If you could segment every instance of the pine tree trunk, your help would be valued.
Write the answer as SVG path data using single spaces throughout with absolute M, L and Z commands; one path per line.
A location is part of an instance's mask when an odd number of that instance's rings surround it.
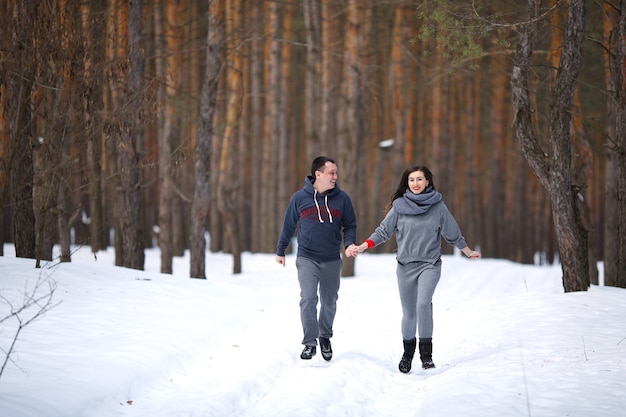
M 277 237 L 280 231 L 280 223 L 282 216 L 277 214 L 285 209 L 278 207 L 276 196 L 278 192 L 279 182 L 287 179 L 277 177 L 277 167 L 281 164 L 287 164 L 287 161 L 278 161 L 278 140 L 280 133 L 279 118 L 281 109 L 281 85 L 280 81 L 281 71 L 281 49 L 282 23 L 280 17 L 280 3 L 271 2 L 266 5 L 265 11 L 268 18 L 266 26 L 266 37 L 265 66 L 266 70 L 265 83 L 266 92 L 263 149 L 262 153 L 264 162 L 261 167 L 261 175 L 268 187 L 261 195 L 262 210 L 261 227 L 261 236 L 272 236 Z M 263 252 L 275 252 L 275 240 L 265 239 L 261 245 Z
M 236 135 L 238 122 L 241 114 L 242 87 L 242 56 L 237 47 L 240 43 L 234 34 L 239 32 L 242 20 L 242 12 L 240 0 L 227 0 L 226 10 L 230 18 L 227 21 L 226 32 L 232 35 L 226 46 L 230 56 L 230 64 L 226 78 L 226 88 L 227 98 L 226 102 L 225 127 L 221 139 L 221 152 L 218 173 L 218 195 L 217 204 L 224 230 L 225 243 L 233 257 L 233 274 L 241 273 L 241 252 L 237 224 L 235 217 L 238 212 L 236 205 L 237 185 L 239 181 L 236 177 L 233 165 L 234 152 L 236 152 Z
M 173 273 L 172 263 L 174 248 L 174 225 L 173 206 L 175 197 L 174 188 L 174 173 L 175 143 L 180 135 L 180 110 L 178 106 L 181 87 L 181 54 L 182 7 L 179 2 L 166 2 L 165 6 L 160 4 L 155 7 L 155 30 L 162 32 L 160 27 L 164 22 L 166 43 L 158 42 L 158 46 L 162 48 L 158 56 L 165 57 L 157 61 L 159 75 L 164 81 L 159 96 L 161 105 L 164 110 L 159 125 L 160 129 L 158 133 L 159 141 L 158 149 L 159 157 L 159 220 L 159 246 L 161 254 L 161 273 Z M 161 5 L 165 7 L 165 16 L 160 16 Z M 157 42 L 159 37 L 157 32 Z
M 124 259 L 122 241 L 121 219 L 119 199 L 117 198 L 118 154 L 117 139 L 120 134 L 119 122 L 117 119 L 115 109 L 121 107 L 122 97 L 122 89 L 118 87 L 119 70 L 117 64 L 126 54 L 128 24 L 123 14 L 123 9 L 120 4 L 120 0 L 110 0 L 108 4 L 107 13 L 109 17 L 106 21 L 106 38 L 110 40 L 106 44 L 106 61 L 108 65 L 107 72 L 111 72 L 111 76 L 107 78 L 108 85 L 104 92 L 103 100 L 104 106 L 104 115 L 109 116 L 104 119 L 103 130 L 105 146 L 104 169 L 107 178 L 113 179 L 106 182 L 106 194 L 104 200 L 109 202 L 108 209 L 105 214 L 110 220 L 113 231 L 113 243 L 115 255 L 115 266 L 124 266 Z
M 321 77 L 321 111 L 320 148 L 319 152 L 323 151 L 326 155 L 333 156 L 337 154 L 338 143 L 336 139 L 338 135 L 338 117 L 340 101 L 337 92 L 341 78 L 341 59 L 343 48 L 342 43 L 345 35 L 343 21 L 338 17 L 344 15 L 342 5 L 334 2 L 321 1 L 322 29 L 321 54 L 322 58 Z M 313 154 L 312 150 L 306 154 Z M 312 159 L 306 161 L 311 164 Z
M 108 236 L 104 221 L 101 156 L 102 152 L 102 143 L 103 83 L 95 72 L 98 67 L 104 64 L 104 50 L 100 41 L 107 34 L 103 31 L 93 31 L 92 27 L 101 27 L 104 23 L 100 17 L 103 13 L 103 7 L 100 2 L 96 2 L 92 5 L 88 2 L 81 2 L 81 21 L 83 36 L 86 44 L 83 61 L 84 76 L 80 90 L 85 92 L 82 97 L 82 112 L 84 131 L 83 142 L 87 145 L 86 157 L 89 179 L 89 206 L 91 251 L 95 253 L 106 248 L 108 243 Z
M 360 8 L 363 4 L 356 0 L 349 0 L 348 5 L 345 44 L 343 83 L 341 88 L 342 100 L 338 122 L 338 138 L 339 142 L 338 155 L 338 165 L 341 172 L 340 181 L 344 190 L 350 194 L 357 195 L 359 190 L 357 179 L 359 139 L 364 137 L 363 94 L 363 77 L 366 66 L 362 64 L 360 57 L 361 47 L 366 49 L 362 26 L 367 21 L 363 19 Z M 342 276 L 354 276 L 355 266 L 354 258 L 344 258 Z
M 57 157 L 59 162 L 56 183 L 56 229 L 58 233 L 58 241 L 60 249 L 60 262 L 71 262 L 71 245 L 70 229 L 72 212 L 68 204 L 70 198 L 67 194 L 68 189 L 67 185 L 71 183 L 71 177 L 73 165 L 70 157 L 71 131 L 68 127 L 74 124 L 72 111 L 77 103 L 73 93 L 79 84 L 71 69 L 81 66 L 75 52 L 79 48 L 80 29 L 75 29 L 73 19 L 79 12 L 78 4 L 74 3 L 68 4 L 68 0 L 63 0 L 59 2 L 57 19 L 61 22 L 59 26 L 63 60 L 61 71 L 62 76 L 59 80 L 59 101 L 57 107 L 57 117 L 53 117 L 56 125 Z
M 144 61 L 142 53 L 142 0 L 130 0 L 128 8 L 128 49 L 129 69 L 126 90 L 124 97 L 124 111 L 122 115 L 118 148 L 118 191 L 117 198 L 120 205 L 120 233 L 122 234 L 123 266 L 130 268 L 144 270 L 144 258 L 142 234 L 141 208 L 141 189 L 140 184 L 138 147 L 140 126 L 139 114 L 142 108 L 141 95 L 142 97 Z
M 32 151 L 33 129 L 31 121 L 31 95 L 36 65 L 32 60 L 34 54 L 32 50 L 13 45 L 11 61 L 21 68 L 15 68 L 15 74 L 10 79 L 11 97 L 11 109 L 13 128 L 11 143 L 12 154 L 9 181 L 11 192 L 10 202 L 13 209 L 13 228 L 16 256 L 26 258 L 35 258 L 35 218 L 32 200 L 33 190 L 33 158 Z M 15 40 L 19 43 L 31 38 L 33 31 L 34 2 L 25 1 L 17 3 L 12 26 L 15 28 Z
M 608 136 L 607 145 L 608 155 L 605 173 L 605 197 L 606 201 L 605 218 L 605 236 L 604 245 L 605 285 L 626 288 L 626 90 L 626 68 L 623 63 L 626 58 L 624 53 L 626 34 L 626 1 L 619 1 L 619 10 L 615 10 L 613 5 L 604 5 L 607 18 L 604 29 L 606 42 L 609 46 L 606 62 L 607 72 L 606 76 L 607 90 L 613 92 L 608 104 L 608 113 L 611 117 L 608 124 Z
M 5 217 L 10 211 L 6 209 L 8 201 L 10 158 L 10 119 L 9 114 L 10 102 L 9 98 L 10 94 L 6 65 L 1 65 L 0 68 L 0 256 L 4 256 L 4 244 L 7 240 L 7 232 L 5 226 Z M 0 42 L 5 45 L 11 45 L 12 38 L 11 24 L 5 24 L 0 30 Z M 3 1 L 0 5 L 0 16 L 8 17 L 13 15 L 13 3 Z
M 304 11 L 307 43 L 306 56 L 305 95 L 305 128 L 306 160 L 311 161 L 321 153 L 321 134 L 320 130 L 321 114 L 321 69 L 322 59 L 321 4 L 320 0 L 304 0 Z
M 407 128 L 408 110 L 408 104 L 409 100 L 408 95 L 410 88 L 408 84 L 408 71 L 409 69 L 408 58 L 405 53 L 405 49 L 408 44 L 408 29 L 406 20 L 407 12 L 405 6 L 396 6 L 394 12 L 389 78 L 390 90 L 392 97 L 392 102 L 394 126 L 394 143 L 391 149 L 391 174 L 393 178 L 399 178 L 406 167 L 405 158 L 405 149 Z
M 211 172 L 210 167 L 212 144 L 212 138 L 214 130 L 213 117 L 215 113 L 219 80 L 222 64 L 222 54 L 224 47 L 224 0 L 213 0 L 210 5 L 208 13 L 208 24 L 206 66 L 201 95 L 200 123 L 194 151 L 194 194 L 191 211 L 190 252 L 190 277 L 205 279 L 206 245 L 205 235 L 207 230 L 210 201 L 210 188 Z
M 251 93 L 250 104 L 251 119 L 250 124 L 250 132 L 262 132 L 263 116 L 263 101 L 262 97 L 263 87 L 263 46 L 260 40 L 263 34 L 263 25 L 265 17 L 262 12 L 262 5 L 257 2 L 253 2 L 250 6 L 251 11 L 252 37 L 251 45 L 250 82 L 250 91 Z M 261 203 L 262 187 L 252 187 L 250 193 L 251 197 L 250 206 L 250 248 L 252 252 L 260 252 L 265 245 L 262 242 L 264 237 L 262 228 Z M 251 138 L 252 144 L 251 151 L 251 171 L 252 175 L 261 172 L 262 160 L 258 155 L 262 155 L 263 149 L 263 140 L 255 135 Z

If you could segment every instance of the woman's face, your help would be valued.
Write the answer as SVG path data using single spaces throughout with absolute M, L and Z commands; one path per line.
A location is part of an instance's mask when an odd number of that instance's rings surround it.
M 408 176 L 408 188 L 415 194 L 420 194 L 428 187 L 429 183 L 422 171 L 413 171 Z

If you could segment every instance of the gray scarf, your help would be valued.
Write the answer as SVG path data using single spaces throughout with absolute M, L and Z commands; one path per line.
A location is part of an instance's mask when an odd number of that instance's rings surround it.
M 417 215 L 425 213 L 430 209 L 430 207 L 438 203 L 442 200 L 442 195 L 437 191 L 433 189 L 429 185 L 423 193 L 417 194 L 412 193 L 408 188 L 402 197 L 395 199 L 392 203 L 393 208 L 400 214 L 411 215 Z

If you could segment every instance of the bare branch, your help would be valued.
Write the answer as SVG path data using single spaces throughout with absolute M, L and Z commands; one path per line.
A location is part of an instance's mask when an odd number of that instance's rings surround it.
M 56 282 L 52 281 L 46 281 L 40 277 L 32 289 L 25 288 L 22 301 L 18 307 L 14 307 L 13 303 L 5 296 L 0 293 L 0 300 L 5 304 L 9 306 L 9 313 L 4 317 L 0 319 L 0 324 L 13 319 L 17 322 L 17 327 L 11 341 L 9 346 L 6 350 L 0 347 L 0 351 L 5 355 L 4 359 L 0 368 L 0 379 L 6 367 L 9 362 L 16 364 L 11 358 L 20 335 L 24 328 L 43 316 L 47 312 L 59 304 L 60 302 L 53 303 L 54 294 L 57 288 Z M 44 283 L 47 283 L 47 290 L 43 290 Z M 5 330 L 8 327 L 4 326 Z
M 557 0 L 553 6 L 549 8 L 543 13 L 531 19 L 520 22 L 510 23 L 497 23 L 493 22 L 486 18 L 480 15 L 475 6 L 475 0 L 472 0 L 472 9 L 476 17 L 480 20 L 484 22 L 488 25 L 492 27 L 501 28 L 509 28 L 513 30 L 516 30 L 522 27 L 533 24 L 543 19 L 551 13 L 555 9 L 559 6 L 562 0 Z

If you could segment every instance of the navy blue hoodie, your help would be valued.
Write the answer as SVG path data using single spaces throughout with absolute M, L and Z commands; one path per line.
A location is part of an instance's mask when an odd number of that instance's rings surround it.
M 313 177 L 307 175 L 304 187 L 293 194 L 285 213 L 282 229 L 277 246 L 277 256 L 285 256 L 285 251 L 295 233 L 298 223 L 301 225 L 298 234 L 298 255 L 316 261 L 331 261 L 340 259 L 341 253 L 342 232 L 345 247 L 356 243 L 356 215 L 349 195 L 340 189 L 336 183 L 334 188 L 321 194 L 317 193 L 313 185 Z

